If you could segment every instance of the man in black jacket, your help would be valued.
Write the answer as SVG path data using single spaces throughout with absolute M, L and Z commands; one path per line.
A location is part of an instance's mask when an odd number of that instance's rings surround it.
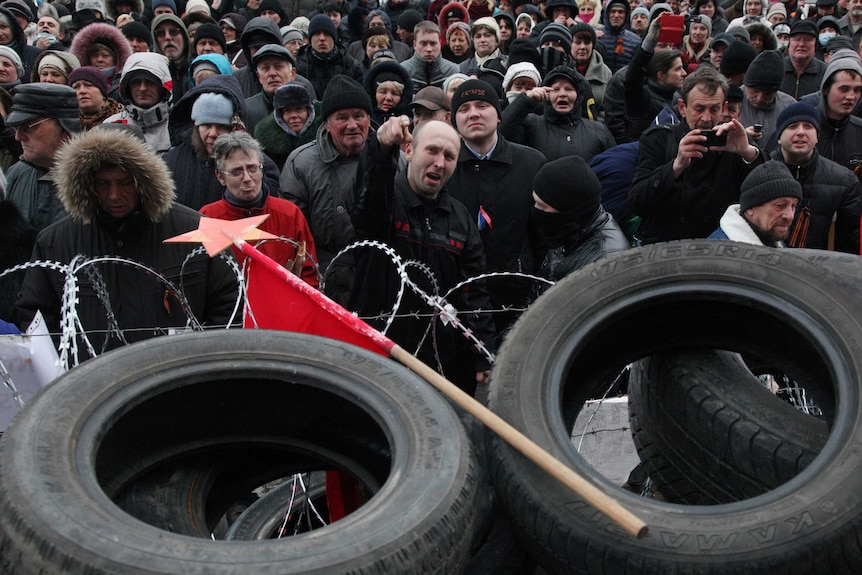
M 331 79 L 340 74 L 345 75 L 362 84 L 364 77 L 364 66 L 348 55 L 345 50 L 336 44 L 338 36 L 336 26 L 329 18 L 321 13 L 311 19 L 308 30 L 309 44 L 301 48 L 297 56 L 296 68 L 298 73 L 305 77 L 312 85 L 316 94 L 325 94 L 327 85 Z
M 486 272 L 508 272 L 535 273 L 542 248 L 531 232 L 529 214 L 533 204 L 532 195 L 533 178 L 547 159 L 537 150 L 507 141 L 497 130 L 501 115 L 499 97 L 489 84 L 480 80 L 468 80 L 457 88 L 452 99 L 452 121 L 462 138 L 457 168 L 449 183 L 449 189 L 453 197 L 462 202 L 478 225 L 487 258 Z M 530 296 L 533 284 L 507 277 L 490 279 L 488 286 L 495 307 L 523 305 Z M 499 314 L 494 317 L 500 332 L 516 318 L 507 314 Z
M 852 172 L 817 153 L 818 133 L 821 121 L 818 111 L 810 105 L 800 102 L 787 107 L 779 116 L 777 129 L 779 150 L 772 155 L 785 163 L 794 177 L 802 186 L 802 199 L 798 207 L 788 242 L 789 247 L 828 249 L 856 254 L 860 253 L 860 217 L 862 213 L 862 187 Z M 834 244 L 830 246 L 829 235 L 834 220 Z
M 655 125 L 645 132 L 639 141 L 639 161 L 629 196 L 629 203 L 633 212 L 643 218 L 636 237 L 643 243 L 706 237 L 718 227 L 720 217 L 728 205 L 738 203 L 740 185 L 755 164 L 763 163 L 764 158 L 759 149 L 749 143 L 744 127 L 736 120 L 720 123 L 726 108 L 727 81 L 711 67 L 701 67 L 685 78 L 679 110 L 684 121 L 672 127 Z M 726 144 L 707 146 L 707 136 L 702 133 L 714 129 L 717 136 L 727 135 Z
M 426 278 L 410 275 L 428 295 L 445 294 L 458 283 L 483 273 L 485 266 L 483 246 L 472 216 L 463 205 L 447 193 L 446 185 L 456 168 L 459 146 L 458 134 L 449 125 L 437 120 L 428 121 L 417 127 L 411 136 L 407 129 L 411 122 L 406 115 L 388 119 L 370 141 L 363 155 L 365 185 L 354 221 L 361 237 L 385 241 L 405 260 L 419 260 L 434 274 L 436 285 L 431 284 Z M 419 347 L 419 357 L 430 365 L 440 367 L 447 377 L 468 393 L 473 394 L 477 384 L 488 383 L 489 359 L 443 317 L 430 333 L 426 335 L 429 319 L 417 315 L 431 312 L 431 307 L 408 288 L 395 320 L 388 333 L 401 346 L 412 351 Z M 366 293 L 360 298 L 363 314 L 386 314 L 395 302 L 400 282 L 393 273 L 389 259 L 376 252 L 361 256 L 356 273 L 363 279 L 357 283 Z M 477 280 L 448 296 L 446 301 L 462 312 L 489 309 L 490 303 L 483 281 Z M 494 326 L 488 314 L 468 313 L 458 316 L 493 354 Z M 399 146 L 406 144 L 408 168 L 397 174 Z M 417 312 L 415 317 L 402 317 L 410 312 Z

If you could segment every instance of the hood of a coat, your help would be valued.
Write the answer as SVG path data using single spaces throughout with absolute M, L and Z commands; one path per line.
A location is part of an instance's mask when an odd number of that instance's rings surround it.
M 152 222 L 157 222 L 169 211 L 175 199 L 175 185 L 170 171 L 164 161 L 139 139 L 127 131 L 95 129 L 76 135 L 58 150 L 53 176 L 58 192 L 58 196 L 67 212 L 77 221 L 86 224 L 94 220 L 101 210 L 95 193 L 94 175 L 96 171 L 107 164 L 119 167 L 127 171 L 134 178 L 142 212 Z
M 148 72 L 158 80 L 163 88 L 166 92 L 166 96 L 162 101 L 172 102 L 172 96 L 173 82 L 170 71 L 168 60 L 166 56 L 153 52 L 133 53 L 127 60 L 123 70 L 120 82 L 120 91 L 126 101 L 131 102 L 131 99 L 126 92 L 128 87 L 124 81 L 134 72 L 139 71 Z
M 200 61 L 207 61 L 215 65 L 219 70 L 219 74 L 229 76 L 234 74 L 229 61 L 226 56 L 219 54 L 203 54 L 194 58 L 189 66 L 188 72 L 189 80 L 189 86 L 194 86 L 195 84 L 192 74 L 196 63 Z
M 19 55 L 23 54 L 24 48 L 27 44 L 27 40 L 26 35 L 20 24 L 15 16 L 11 11 L 4 7 L 0 6 L 0 14 L 4 15 L 9 22 L 13 35 L 14 40 L 10 45 Z
M 101 43 L 112 47 L 117 59 L 115 68 L 116 72 L 122 72 L 126 61 L 132 54 L 131 46 L 120 30 L 113 26 L 106 23 L 96 22 L 85 27 L 75 34 L 69 51 L 80 61 L 81 65 L 89 65 L 87 54 L 93 43 Z
M 373 108 L 377 109 L 375 96 L 376 90 L 376 81 L 377 77 L 384 73 L 394 74 L 401 78 L 400 81 L 404 86 L 399 104 L 394 107 L 394 114 L 407 114 L 409 109 L 409 104 L 413 99 L 414 92 L 413 81 L 406 69 L 396 62 L 380 62 L 372 67 L 365 75 L 364 82 L 364 86 L 366 93 L 370 96 Z
M 119 15 L 116 8 L 117 0 L 104 0 L 103 3 L 107 15 L 112 21 L 116 22 L 117 18 Z M 132 7 L 132 11 L 137 13 L 139 16 L 143 14 L 144 8 L 144 4 L 143 0 L 130 0 Z
M 551 86 L 557 79 L 564 78 L 573 84 L 577 93 L 576 100 L 571 111 L 565 114 L 561 114 L 556 111 L 551 104 L 550 99 L 543 102 L 545 118 L 552 123 L 563 121 L 570 121 L 577 124 L 582 114 L 584 105 L 588 96 L 592 94 L 592 90 L 587 79 L 573 68 L 566 66 L 558 66 L 550 71 L 543 80 L 543 86 Z
M 281 36 L 280 29 L 276 23 L 271 19 L 267 17 L 255 17 L 248 21 L 240 37 L 240 44 L 244 55 L 248 63 L 253 62 L 248 43 L 253 36 L 260 35 L 270 38 L 267 43 L 277 44 L 281 45 Z
M 273 99 L 273 116 L 276 123 L 285 133 L 298 136 L 314 124 L 317 116 L 314 103 L 307 90 L 303 85 L 297 82 L 291 82 L 279 88 L 276 92 Z M 297 135 L 290 129 L 283 119 L 281 111 L 285 108 L 281 106 L 281 102 L 290 102 L 303 105 L 309 112 L 308 118 L 301 131 Z
M 631 8 L 629 4 L 626 0 L 610 0 L 603 10 L 602 13 L 603 24 L 609 29 L 614 29 L 610 24 L 608 15 L 612 6 L 618 5 L 624 9 L 625 13 L 624 23 L 621 29 L 625 29 L 629 23 Z
M 155 30 L 162 22 L 169 21 L 175 23 L 179 28 L 184 39 L 185 45 L 185 49 L 184 60 L 188 60 L 189 55 L 192 53 L 190 40 L 188 30 L 182 19 L 175 15 L 171 14 L 163 14 L 158 16 L 152 21 L 150 30 L 153 36 L 153 50 L 157 53 L 161 54 L 158 42 L 155 37 Z
M 239 81 L 235 77 L 228 75 L 217 75 L 206 78 L 198 84 L 189 89 L 173 107 L 169 121 L 169 129 L 172 134 L 181 134 L 187 131 L 192 125 L 191 114 L 193 105 L 199 96 L 205 93 L 218 93 L 228 98 L 233 104 L 234 112 L 239 112 L 240 116 L 244 121 L 246 114 L 246 104 Z

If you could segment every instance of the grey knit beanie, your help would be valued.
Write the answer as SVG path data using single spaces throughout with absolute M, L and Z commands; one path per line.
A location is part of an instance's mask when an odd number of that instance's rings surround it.
M 740 211 L 744 212 L 751 208 L 762 205 L 772 200 L 783 197 L 792 197 L 802 200 L 802 187 L 793 177 L 783 162 L 776 160 L 771 160 L 757 167 L 746 177 L 741 186 L 740 199 Z

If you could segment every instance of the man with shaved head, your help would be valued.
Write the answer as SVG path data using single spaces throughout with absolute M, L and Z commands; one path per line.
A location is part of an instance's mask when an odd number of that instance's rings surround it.
M 411 137 L 409 117 L 392 117 L 381 126 L 363 154 L 363 190 L 354 222 L 361 237 L 382 241 L 392 247 L 403 260 L 419 260 L 435 275 L 436 287 L 423 273 L 408 275 L 427 294 L 445 294 L 457 284 L 485 272 L 484 248 L 474 219 L 465 206 L 449 195 L 445 188 L 456 167 L 460 149 L 459 135 L 450 125 L 436 119 L 417 125 Z M 448 378 L 468 393 L 474 394 L 477 383 L 488 383 L 489 361 L 453 325 L 431 317 L 432 308 L 408 288 L 398 309 L 398 316 L 387 333 L 399 345 L 412 351 L 419 348 L 418 357 L 441 371 Z M 357 266 L 358 286 L 356 302 L 362 302 L 361 316 L 377 316 L 392 311 L 401 283 L 388 257 L 376 251 L 366 250 Z M 484 280 L 471 283 L 447 297 L 447 301 L 460 312 L 489 309 L 490 303 Z M 492 353 L 495 333 L 493 322 L 487 313 L 461 313 L 459 317 Z M 408 161 L 407 169 L 396 174 L 402 144 Z M 431 321 L 439 322 L 424 336 Z

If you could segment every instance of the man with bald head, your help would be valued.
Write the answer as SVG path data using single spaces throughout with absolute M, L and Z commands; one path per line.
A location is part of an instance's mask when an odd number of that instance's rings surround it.
M 460 149 L 459 135 L 450 125 L 438 120 L 425 121 L 409 133 L 409 117 L 401 116 L 388 119 L 369 142 L 362 156 L 363 184 L 355 224 L 360 237 L 386 242 L 404 260 L 417 260 L 425 264 L 435 277 L 437 288 L 422 273 L 409 275 L 427 294 L 445 294 L 458 283 L 485 272 L 484 248 L 474 219 L 465 206 L 449 195 L 445 188 L 456 167 Z M 474 394 L 477 383 L 487 383 L 490 367 L 487 359 L 451 324 L 438 323 L 424 338 L 433 310 L 408 288 L 398 310 L 398 316 L 387 333 L 399 345 L 412 351 L 419 347 L 418 358 L 439 369 L 449 379 L 468 393 Z M 377 316 L 391 311 L 401 284 L 388 257 L 376 251 L 366 250 L 357 265 L 357 302 L 361 302 L 361 316 Z M 475 281 L 446 299 L 459 313 L 490 308 L 490 301 L 483 281 Z M 495 336 L 493 320 L 485 313 L 463 313 L 459 316 L 492 353 Z M 408 160 L 407 169 L 396 174 L 402 144 Z

